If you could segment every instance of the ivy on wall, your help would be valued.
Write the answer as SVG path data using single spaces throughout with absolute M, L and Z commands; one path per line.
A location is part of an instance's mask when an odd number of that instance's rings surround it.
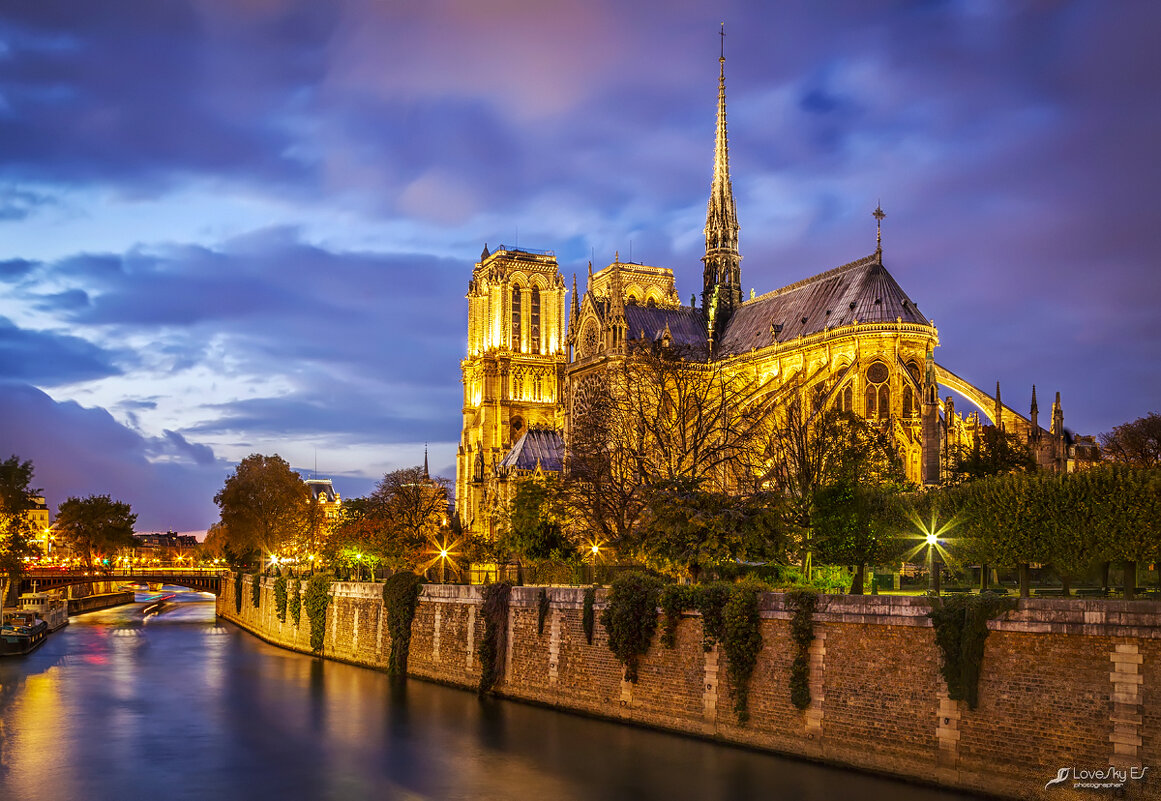
M 734 585 L 718 582 L 710 584 L 689 586 L 675 585 L 664 586 L 660 594 L 660 605 L 665 619 L 660 640 L 665 647 L 673 648 L 676 643 L 676 632 L 682 611 L 697 610 L 702 614 L 704 651 L 710 652 L 716 643 L 721 643 L 727 659 L 727 670 L 733 690 L 735 711 L 743 724 L 748 718 L 748 688 L 762 644 L 758 606 L 758 593 L 768 588 L 757 581 Z
M 310 639 L 311 650 L 315 653 L 321 653 L 325 639 L 325 633 L 326 611 L 330 601 L 329 591 L 332 583 L 332 576 L 316 573 L 308 579 L 302 601 L 311 624 Z
M 635 571 L 618 576 L 612 583 L 607 605 L 601 616 L 601 622 L 608 634 L 608 646 L 625 668 L 624 679 L 635 684 L 638 678 L 638 659 L 647 653 L 657 626 L 657 609 L 662 587 L 661 581 L 655 577 Z
M 251 577 L 251 599 L 253 608 L 259 609 L 261 600 L 261 571 L 255 571 Z
M 809 683 L 809 649 L 814 637 L 813 616 L 818 603 L 818 593 L 805 589 L 791 590 L 786 595 L 787 604 L 793 611 L 790 633 L 795 652 L 791 668 L 789 684 L 792 704 L 801 711 L 807 709 L 811 702 Z
M 669 648 L 674 648 L 676 644 L 676 633 L 682 612 L 688 609 L 694 609 L 698 608 L 700 594 L 697 587 L 686 585 L 675 585 L 671 584 L 664 587 L 661 592 L 659 603 L 663 613 L 664 619 L 660 641 L 663 646 Z
M 236 613 L 240 615 L 242 606 L 243 573 L 240 569 L 235 573 L 234 590 L 234 598 L 236 610 Z
M 503 673 L 509 605 L 511 585 L 506 583 L 487 584 L 483 588 L 483 601 L 481 611 L 485 625 L 485 632 L 477 650 L 481 663 L 481 673 L 478 690 L 480 696 L 490 692 Z
M 538 599 L 538 636 L 543 636 L 545 622 L 550 608 L 550 603 L 546 589 L 542 588 L 539 592 Z
M 382 595 L 387 624 L 391 639 L 391 648 L 388 666 L 388 674 L 406 676 L 412 625 L 422 590 L 423 578 L 410 572 L 403 571 L 393 575 L 386 580 L 383 587 Z
M 741 725 L 749 720 L 748 701 L 749 683 L 757 662 L 757 657 L 762 645 L 758 599 L 758 593 L 763 587 L 750 583 L 742 583 L 731 588 L 723 610 L 722 642 L 727 661 L 727 670 L 734 698 L 734 710 Z
M 976 709 L 978 702 L 978 685 L 986 639 L 988 635 L 987 621 L 1016 608 L 1016 600 L 985 592 L 978 595 L 965 594 L 952 596 L 946 599 L 932 598 L 934 607 L 928 616 L 933 622 L 936 643 L 942 654 L 941 672 L 946 683 L 950 700 L 966 700 L 970 709 Z
M 594 609 L 596 590 L 595 586 L 589 586 L 585 591 L 583 599 L 582 618 L 582 627 L 586 638 L 587 644 L 591 645 L 593 640 L 595 619 L 595 614 Z
M 296 628 L 299 626 L 301 615 L 301 580 L 295 579 L 290 582 L 289 588 L 288 607 L 288 612 Z
M 274 595 L 277 619 L 281 622 L 285 623 L 287 610 L 287 578 L 281 574 L 274 582 Z

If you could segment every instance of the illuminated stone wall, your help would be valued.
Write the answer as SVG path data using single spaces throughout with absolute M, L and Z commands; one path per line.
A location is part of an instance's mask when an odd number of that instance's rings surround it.
M 947 700 L 924 598 L 831 596 L 816 615 L 816 639 L 810 653 L 813 704 L 804 713 L 791 705 L 788 679 L 793 653 L 783 595 L 762 596 L 763 648 L 750 686 L 750 723 L 737 725 L 723 654 L 703 651 L 700 617 L 688 614 L 680 624 L 674 650 L 654 642 L 635 686 L 625 682 L 598 621 L 591 646 L 586 643 L 581 622 L 583 589 L 553 588 L 543 634 L 537 633 L 537 588 L 516 588 L 512 591 L 505 673 L 495 687 L 498 695 L 930 782 L 1016 798 L 1092 798 L 1094 793 L 1057 786 L 1043 790 L 1059 769 L 1144 765 L 1161 772 L 1161 603 L 1026 599 L 1006 619 L 993 622 L 985 651 L 978 709 Z M 409 675 L 474 689 L 481 673 L 476 649 L 484 632 L 478 586 L 427 586 L 413 625 Z M 328 611 L 325 657 L 383 669 L 391 646 L 382 611 L 381 585 L 339 583 Z M 274 615 L 273 580 L 265 580 L 261 609 L 252 609 L 248 577 L 244 580 L 241 616 L 234 613 L 233 580 L 225 581 L 217 612 L 276 645 L 309 651 L 309 621 L 279 623 Z M 1130 784 L 1128 798 L 1161 798 L 1161 777 Z

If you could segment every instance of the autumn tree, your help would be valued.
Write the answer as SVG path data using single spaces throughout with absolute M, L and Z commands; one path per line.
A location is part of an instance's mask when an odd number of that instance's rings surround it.
M 220 520 L 227 542 L 225 550 L 239 559 L 244 555 L 275 553 L 289 546 L 308 547 L 312 532 L 318 529 L 318 509 L 312 509 L 312 500 L 308 487 L 298 474 L 278 455 L 269 456 L 254 454 L 244 458 L 213 499 L 220 509 Z
M 1122 464 L 1144 468 L 1152 468 L 1161 466 L 1161 415 L 1155 412 L 1134 421 L 1116 426 L 1112 431 L 1099 435 L 1105 459 Z
M 109 495 L 94 495 L 84 498 L 70 497 L 57 508 L 56 528 L 63 538 L 74 550 L 84 554 L 86 564 L 92 565 L 93 556 L 107 559 L 119 549 L 135 547 L 136 543 L 133 533 L 137 515 L 131 512 L 130 504 L 112 500 Z
M 31 461 L 21 461 L 17 456 L 13 455 L 0 463 L 0 568 L 7 576 L 7 597 L 0 597 L 0 605 L 15 605 L 25 558 L 38 551 L 34 543 L 35 533 L 29 513 L 35 508 L 33 500 L 41 491 L 30 487 L 34 470 Z

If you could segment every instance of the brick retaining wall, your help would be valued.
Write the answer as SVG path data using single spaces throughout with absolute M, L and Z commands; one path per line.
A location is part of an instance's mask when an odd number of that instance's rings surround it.
M 1062 767 L 1149 766 L 1149 774 L 1161 771 L 1161 603 L 1058 599 L 1021 599 L 1018 609 L 990 623 L 976 711 L 946 697 L 926 599 L 894 596 L 829 596 L 821 598 L 810 657 L 812 705 L 801 712 L 790 703 L 789 675 L 793 654 L 785 596 L 767 593 L 761 599 L 763 645 L 750 687 L 750 721 L 738 726 L 722 653 L 703 650 L 700 616 L 684 615 L 672 650 L 655 642 L 640 664 L 638 684 L 627 684 L 598 621 L 591 646 L 581 630 L 583 588 L 549 588 L 551 606 L 542 634 L 537 633 L 539 587 L 512 589 L 505 671 L 494 689 L 501 696 L 949 786 L 1015 798 L 1057 799 L 1111 797 L 1110 791 L 1073 790 L 1069 784 L 1043 789 Z M 474 689 L 481 674 L 477 646 L 484 632 L 479 587 L 425 585 L 413 626 L 408 675 Z M 384 670 L 391 651 L 379 584 L 335 583 L 327 616 L 324 656 Z M 277 645 L 309 653 L 309 619 L 277 621 L 272 579 L 263 580 L 261 608 L 252 608 L 250 578 L 244 579 L 241 616 L 235 613 L 233 580 L 224 580 L 217 613 Z M 1161 798 L 1161 777 L 1128 783 L 1127 798 Z M 598 590 L 598 611 L 605 593 Z

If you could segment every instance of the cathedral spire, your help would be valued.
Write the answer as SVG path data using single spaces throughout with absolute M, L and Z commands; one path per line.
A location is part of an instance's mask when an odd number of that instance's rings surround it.
M 738 242 L 739 227 L 729 168 L 729 157 L 724 69 L 724 23 L 721 24 L 722 49 L 719 61 L 720 68 L 713 175 L 707 209 L 705 232 L 706 251 L 704 259 L 703 290 L 702 296 L 703 308 L 708 308 L 716 286 L 720 286 L 718 315 L 723 325 L 734 307 L 742 303 Z
M 572 331 L 579 321 L 579 300 L 577 290 L 577 281 L 576 274 L 574 271 L 572 279 L 572 295 L 570 309 L 569 329 Z
M 425 442 L 425 451 L 423 473 L 423 478 L 426 480 L 430 478 L 429 472 L 428 459 L 428 443 Z

